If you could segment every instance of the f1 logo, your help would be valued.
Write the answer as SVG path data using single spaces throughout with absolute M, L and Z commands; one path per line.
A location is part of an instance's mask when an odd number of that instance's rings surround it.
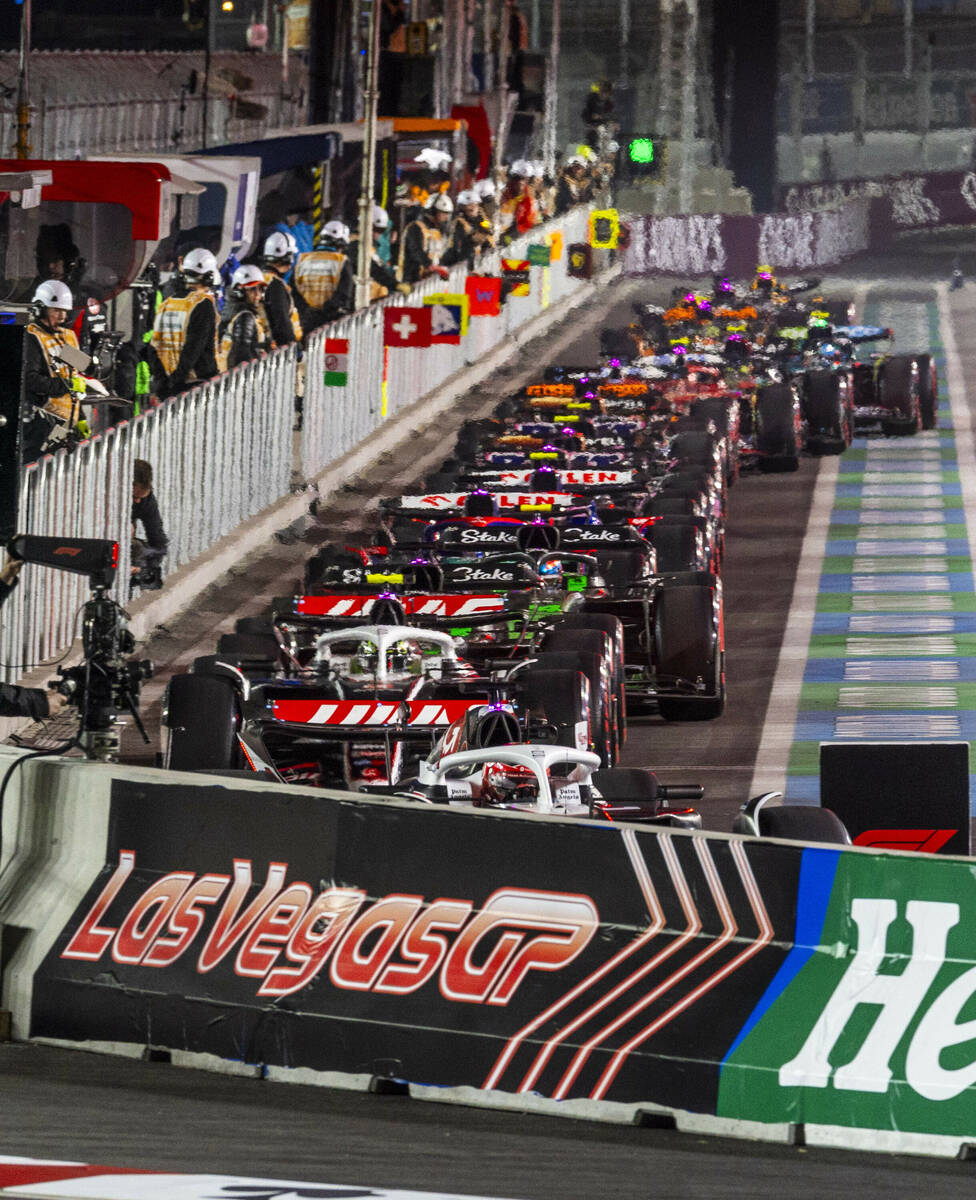
M 931 853 L 937 853 L 958 833 L 957 829 L 906 829 L 876 829 L 864 831 L 852 840 L 854 845 L 870 847 L 876 849 L 884 849 Z

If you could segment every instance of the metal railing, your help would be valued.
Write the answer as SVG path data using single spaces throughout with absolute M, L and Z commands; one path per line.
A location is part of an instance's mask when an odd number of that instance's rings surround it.
M 423 282 L 406 297 L 398 296 L 321 329 L 309 337 L 305 354 L 306 388 L 301 452 L 301 472 L 309 479 L 357 445 L 388 417 L 436 389 L 458 371 L 480 359 L 552 304 L 560 301 L 586 281 L 568 274 L 568 245 L 585 240 L 590 208 L 578 208 L 529 232 L 503 249 L 482 257 L 478 269 L 483 274 L 498 275 L 501 259 L 526 260 L 530 244 L 562 241 L 562 255 L 548 267 L 532 266 L 529 296 L 509 296 L 498 317 L 474 317 L 459 345 L 436 345 L 425 349 L 395 348 L 383 353 L 383 308 L 389 305 L 418 305 L 434 293 L 463 293 L 468 269 L 463 264 L 452 269 L 448 281 L 432 278 Z M 347 339 L 349 346 L 347 382 L 344 387 L 324 386 L 325 342 L 327 338 Z M 384 357 L 386 365 L 386 384 L 384 397 Z
M 258 119 L 237 116 L 237 104 L 230 96 L 210 95 L 206 107 L 202 95 L 177 95 L 161 98 L 119 98 L 108 100 L 47 102 L 43 98 L 33 111 L 30 134 L 32 157 L 39 159 L 81 158 L 99 154 L 160 152 L 183 153 L 223 142 L 246 141 L 263 134 L 267 130 L 305 123 L 304 98 L 286 96 L 277 91 L 247 93 L 248 105 L 262 105 L 267 113 Z M 9 151 L 15 145 L 17 134 L 16 111 L 0 111 L 0 144 Z M 208 137 L 203 137 L 205 107 Z
M 168 573 L 201 556 L 242 523 L 289 494 L 295 462 L 293 426 L 299 351 L 291 346 L 242 367 L 83 442 L 71 455 L 62 450 L 24 469 L 18 531 L 41 535 L 107 537 L 120 542 L 120 562 L 114 595 L 123 605 L 129 597 L 131 481 L 133 459 L 142 458 L 153 464 L 157 497 L 171 548 L 163 566 Z M 388 416 L 416 401 L 524 327 L 531 319 L 586 283 L 568 275 L 568 246 L 584 239 L 590 209 L 580 208 L 544 225 L 482 260 L 479 271 L 496 275 L 500 258 L 525 259 L 529 245 L 561 232 L 564 251 L 549 267 L 531 267 L 531 295 L 507 299 L 499 317 L 475 317 L 461 344 L 389 351 L 385 408 L 383 381 L 383 306 L 378 304 L 315 332 L 305 350 L 305 417 L 296 466 L 310 479 L 368 437 Z M 86 579 L 55 571 L 32 569 L 4 607 L 0 641 L 0 678 L 12 680 L 70 648 L 79 610 L 88 592 Z M 324 387 L 324 345 L 326 337 L 349 341 L 348 380 L 346 388 Z M 416 304 L 432 292 L 463 292 L 466 268 L 458 266 L 447 281 L 431 279 L 393 304 Z
M 164 567 L 170 572 L 198 557 L 235 528 L 288 493 L 293 461 L 293 428 L 297 349 L 292 347 L 235 370 L 206 385 L 172 399 L 79 445 L 72 455 L 61 450 L 25 468 L 18 520 L 19 531 L 48 536 L 106 537 L 119 541 L 120 562 L 113 596 L 123 605 L 129 600 L 132 464 L 137 457 L 149 461 L 154 469 L 162 518 L 171 543 Z M 89 591 L 86 578 L 33 567 L 4 607 L 0 641 L 0 677 L 10 681 L 67 649 L 77 633 L 77 614 Z

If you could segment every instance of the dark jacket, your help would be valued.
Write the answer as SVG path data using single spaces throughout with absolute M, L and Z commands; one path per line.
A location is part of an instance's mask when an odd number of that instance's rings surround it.
M 264 306 L 272 336 L 276 346 L 280 347 L 291 344 L 297 340 L 290 316 L 293 294 L 288 284 L 277 275 L 273 275 L 267 285 L 264 298 Z
M 141 500 L 133 502 L 131 510 L 131 520 L 133 527 L 141 523 L 145 535 L 144 539 L 148 552 L 153 552 L 153 557 L 160 558 L 168 551 L 169 542 L 163 526 L 157 500 L 154 492 L 150 491 L 148 495 Z

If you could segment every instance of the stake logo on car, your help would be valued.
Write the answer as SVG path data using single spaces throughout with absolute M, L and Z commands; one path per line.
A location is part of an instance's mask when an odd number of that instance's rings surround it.
M 233 953 L 233 971 L 238 977 L 258 980 L 257 996 L 283 997 L 301 990 L 328 965 L 328 977 L 336 989 L 397 994 L 411 993 L 436 979 L 442 997 L 457 1002 L 506 1006 L 532 971 L 561 971 L 585 949 L 600 923 L 593 899 L 583 895 L 515 888 L 496 889 L 479 908 L 469 899 L 427 900 L 422 895 L 392 894 L 368 903 L 365 889 L 329 885 L 316 894 L 307 882 L 287 882 L 288 863 L 269 862 L 265 881 L 255 893 L 251 860 L 235 858 L 231 875 L 177 871 L 156 880 L 126 908 L 116 902 L 135 868 L 136 853 L 123 849 L 118 865 L 62 952 L 61 958 L 96 962 L 106 957 L 119 964 L 166 969 L 192 950 L 197 954 L 196 972 L 207 974 Z M 205 931 L 210 909 L 217 913 Z

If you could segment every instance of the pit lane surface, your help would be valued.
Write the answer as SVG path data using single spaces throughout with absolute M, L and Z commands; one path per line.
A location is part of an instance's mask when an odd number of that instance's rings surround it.
M 854 1187 L 866 1196 L 956 1196 L 971 1165 L 756 1145 L 670 1133 L 422 1104 L 393 1096 L 368 1096 L 209 1076 L 157 1064 L 118 1061 L 43 1047 L 1 1046 L 0 1089 L 6 1115 L 3 1151 L 163 1169 L 204 1170 L 509 1197 L 670 1197 L 782 1195 L 819 1197 Z M 654 766 L 664 780 L 698 779 L 709 789 L 703 809 L 706 827 L 725 830 L 749 789 L 794 590 L 794 580 L 817 477 L 826 464 L 810 459 L 793 475 L 742 478 L 732 491 L 725 573 L 729 693 L 728 712 L 717 722 L 670 726 L 652 717 L 633 721 L 623 763 Z M 221 582 L 191 616 L 163 631 L 151 653 L 177 669 L 210 647 L 241 612 L 258 612 L 309 552 L 308 544 L 280 546 Z M 914 241 L 885 263 L 869 262 L 828 284 L 836 293 L 862 288 L 866 304 L 915 301 L 919 281 L 945 281 L 957 244 L 945 237 Z M 359 519 L 365 494 L 353 493 L 322 519 L 350 530 Z M 960 331 L 976 319 L 973 284 L 949 298 Z M 785 763 L 794 729 L 788 713 L 773 751 Z M 976 378 L 976 358 L 957 332 L 964 374 Z M 629 318 L 629 296 L 616 302 L 605 323 Z M 572 347 L 572 359 L 583 360 L 596 348 L 593 337 Z M 787 648 L 805 670 L 810 640 Z M 322 539 L 326 531 L 318 525 L 307 536 Z

